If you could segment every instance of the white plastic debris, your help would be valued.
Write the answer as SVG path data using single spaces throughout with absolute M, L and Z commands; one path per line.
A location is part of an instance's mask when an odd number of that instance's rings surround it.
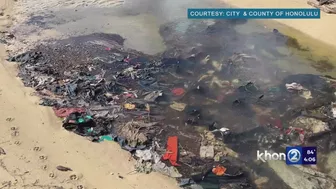
M 285 85 L 288 91 L 289 90 L 296 90 L 301 91 L 299 90 L 304 90 L 305 88 L 299 84 L 294 82 L 294 83 L 289 84 L 285 84 Z
M 313 98 L 311 94 L 311 91 L 305 88 L 300 84 L 294 82 L 294 83 L 289 84 L 285 84 L 285 85 L 287 89 L 287 90 L 292 91 L 298 91 L 301 97 L 306 98 L 304 99 L 309 99 Z
M 203 158 L 213 158 L 214 156 L 214 146 L 201 146 L 200 149 L 200 157 Z
M 334 118 L 336 118 L 336 102 L 332 102 L 331 105 L 331 110 Z
M 152 160 L 153 156 L 152 158 L 152 154 L 151 149 L 147 149 L 149 150 L 136 150 L 135 155 L 137 157 L 144 161 L 147 161 Z

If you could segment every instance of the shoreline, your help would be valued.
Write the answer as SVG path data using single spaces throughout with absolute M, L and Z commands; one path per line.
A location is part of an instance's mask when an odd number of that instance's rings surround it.
M 330 23 L 336 23 L 336 15 L 324 13 L 325 12 L 321 11 L 321 19 L 306 20 L 292 19 L 294 20 L 286 19 L 256 20 L 255 21 L 263 25 L 271 30 L 274 28 L 278 29 L 282 33 L 292 37 L 298 40 L 299 44 L 309 48 L 312 53 L 317 59 L 322 58 L 326 58 L 336 65 L 336 34 L 335 36 L 336 29 L 336 25 L 331 25 Z M 315 8 L 309 5 L 308 5 L 306 0 L 278 0 L 274 1 L 260 0 L 255 1 L 249 0 L 243 0 L 239 1 L 233 0 L 219 0 L 232 8 L 298 8 Z

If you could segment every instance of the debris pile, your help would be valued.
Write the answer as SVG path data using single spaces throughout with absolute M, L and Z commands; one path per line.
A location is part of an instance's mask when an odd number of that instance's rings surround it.
M 91 36 L 61 40 L 49 45 L 42 45 L 33 50 L 7 59 L 19 63 L 19 75 L 25 86 L 34 88 L 41 99 L 41 105 L 52 107 L 57 117 L 64 118 L 63 128 L 85 137 L 94 142 L 113 141 L 132 154 L 136 161 L 134 172 L 150 173 L 154 171 L 179 179 L 181 186 L 209 188 L 214 186 L 225 188 L 252 188 L 256 185 L 251 179 L 262 177 L 259 173 L 247 174 L 256 167 L 255 156 L 256 149 L 274 149 L 283 150 L 286 145 L 310 144 L 319 141 L 329 139 L 319 137 L 335 132 L 335 81 L 311 74 L 296 74 L 272 72 L 278 75 L 266 74 L 271 78 L 264 78 L 258 75 L 260 66 L 271 71 L 278 69 L 264 63 L 256 57 L 241 53 L 235 53 L 219 58 L 198 46 L 187 52 L 185 46 L 180 46 L 181 49 L 169 49 L 161 56 L 149 56 L 136 51 L 124 49 L 118 37 L 109 35 L 104 41 L 107 46 L 96 44 Z M 183 52 L 190 56 L 183 58 L 178 54 L 167 56 L 169 51 Z M 263 185 L 269 188 L 272 184 L 265 181 Z M 317 109 L 321 109 L 322 113 L 317 114 Z M 282 186 L 287 186 L 283 183 L 278 184 Z
M 328 13 L 332 14 L 336 14 L 336 1 L 334 0 L 308 0 L 307 3 L 312 6 L 316 8 L 320 9 L 325 12 Z

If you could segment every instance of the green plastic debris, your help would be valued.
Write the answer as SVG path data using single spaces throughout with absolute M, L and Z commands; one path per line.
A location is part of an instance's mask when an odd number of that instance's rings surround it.
M 84 123 L 85 122 L 84 118 L 80 118 L 76 121 L 79 123 Z
M 77 123 L 84 123 L 88 121 L 93 119 L 92 116 L 88 115 L 87 115 L 83 118 L 81 118 L 77 119 Z
M 106 141 L 113 141 L 113 139 L 111 135 L 104 135 L 99 137 L 99 142 Z
M 93 129 L 92 127 L 88 129 L 87 132 L 90 133 L 94 130 Z

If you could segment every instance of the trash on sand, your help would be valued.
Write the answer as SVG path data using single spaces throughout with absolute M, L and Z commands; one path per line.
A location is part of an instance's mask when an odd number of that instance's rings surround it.
M 174 103 L 170 105 L 171 108 L 178 111 L 183 111 L 187 105 L 184 103 L 172 102 Z
M 56 116 L 59 117 L 63 118 L 68 116 L 73 113 L 84 113 L 86 111 L 85 108 L 58 108 L 58 109 L 54 107 L 53 106 L 53 111 L 54 111 Z
M 161 156 L 151 148 L 150 149 L 144 150 L 136 150 L 135 155 L 138 159 L 135 165 L 135 168 L 137 172 L 145 173 L 149 174 L 152 170 L 160 173 L 173 178 L 178 178 L 182 176 L 175 167 L 171 166 L 169 167 L 164 163 L 161 160 Z
M 200 149 L 200 157 L 203 158 L 212 158 L 210 159 L 214 158 L 214 146 L 201 146 Z
M 176 136 L 170 136 L 169 138 L 168 136 L 166 152 L 163 156 L 162 159 L 165 160 L 169 160 L 171 164 L 171 165 L 175 166 L 179 166 L 179 164 L 177 164 L 178 152 L 178 137 Z
M 72 171 L 72 169 L 68 167 L 62 166 L 57 166 L 56 168 L 57 170 L 66 172 L 67 171 Z
M 145 144 L 148 140 L 148 137 L 151 132 L 152 134 L 153 129 L 153 125 L 154 126 L 158 123 L 156 122 L 150 123 L 146 123 L 142 121 L 131 121 L 124 124 L 117 130 L 118 135 L 124 138 L 128 141 L 128 145 L 129 145 L 132 147 L 136 147 L 137 145 L 141 145 Z
M 137 157 L 143 161 L 148 161 L 152 160 L 153 156 L 152 158 L 152 154 L 151 149 L 146 149 L 148 150 L 136 150 L 135 155 Z

